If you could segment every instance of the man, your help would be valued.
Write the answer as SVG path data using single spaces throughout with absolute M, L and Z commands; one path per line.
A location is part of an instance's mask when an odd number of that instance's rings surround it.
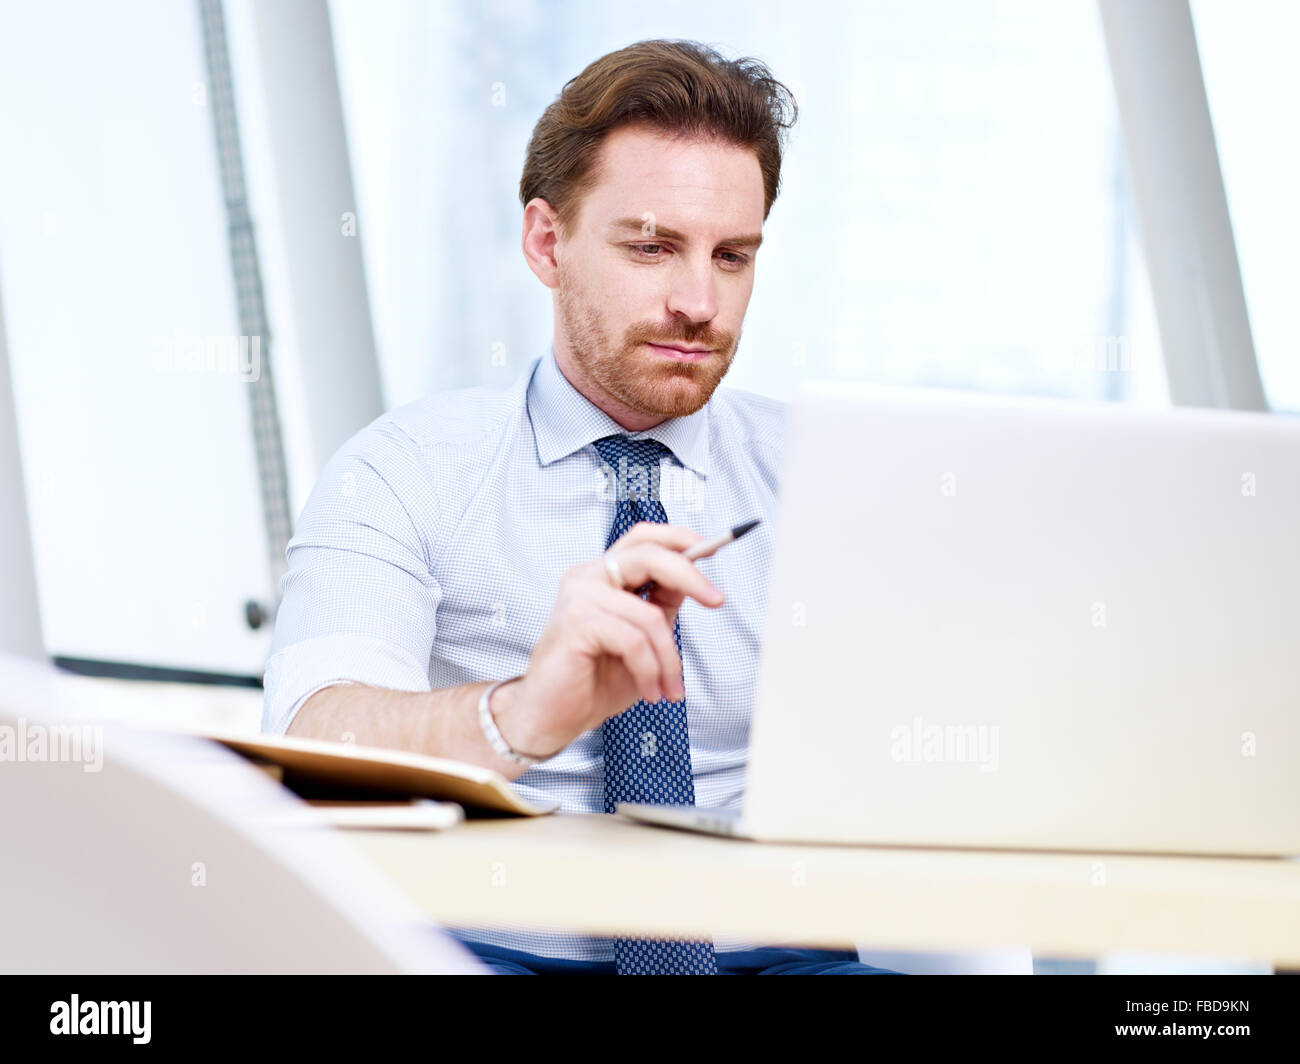
M 534 128 L 521 181 L 524 257 L 553 295 L 554 342 L 505 393 L 471 389 L 431 396 L 380 418 L 348 442 L 326 467 L 296 527 L 266 681 L 264 730 L 418 751 L 484 765 L 504 775 L 527 797 L 561 799 L 561 812 L 613 812 L 615 802 L 641 799 L 735 808 L 740 802 L 771 548 L 785 404 L 718 386 L 736 355 L 764 222 L 778 192 L 783 135 L 797 113 L 788 91 L 754 60 L 730 61 L 692 42 L 646 41 L 602 57 L 568 83 Z M 449 930 L 499 972 L 873 973 L 852 951 L 786 949 L 718 938 L 712 942 L 646 941 L 467 927 Z M 765 522 L 738 544 L 693 566 L 680 553 L 707 536 L 756 516 Z

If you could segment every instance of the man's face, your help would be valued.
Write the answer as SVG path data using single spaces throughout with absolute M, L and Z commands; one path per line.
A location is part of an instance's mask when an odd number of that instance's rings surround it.
M 761 170 L 753 151 L 706 140 L 680 140 L 643 127 L 620 127 L 603 141 L 599 182 L 583 201 L 571 232 L 557 234 L 553 247 L 557 361 L 569 380 L 593 402 L 634 432 L 668 419 L 693 413 L 706 403 L 729 368 L 737 350 L 745 311 L 751 294 L 765 201 Z M 703 349 L 702 353 L 683 355 L 676 349 Z M 530 239 L 525 217 L 525 248 Z

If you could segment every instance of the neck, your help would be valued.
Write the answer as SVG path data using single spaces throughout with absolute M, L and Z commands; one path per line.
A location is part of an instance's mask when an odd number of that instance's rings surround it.
M 554 348 L 557 366 L 562 374 L 575 389 L 622 427 L 631 433 L 645 431 L 668 420 L 664 416 L 643 413 L 635 410 L 598 387 L 581 373 L 569 357 L 568 352 L 557 343 Z

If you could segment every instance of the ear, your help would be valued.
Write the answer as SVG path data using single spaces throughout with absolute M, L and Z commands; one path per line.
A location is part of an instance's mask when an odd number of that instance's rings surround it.
M 556 258 L 556 248 L 562 237 L 557 216 L 548 201 L 536 196 L 525 207 L 523 219 L 521 245 L 524 256 L 530 269 L 546 287 L 553 289 L 557 287 L 558 269 Z

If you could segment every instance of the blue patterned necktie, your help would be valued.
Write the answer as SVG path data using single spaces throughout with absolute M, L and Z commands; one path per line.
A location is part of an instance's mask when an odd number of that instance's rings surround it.
M 602 724 L 604 748 L 604 809 L 610 815 L 619 801 L 693 806 L 695 802 L 685 699 L 678 701 L 639 702 Z M 667 516 L 659 497 L 660 459 L 669 449 L 653 439 L 633 439 L 624 434 L 595 440 L 594 447 L 613 473 L 617 502 L 615 517 L 607 542 L 607 549 L 639 521 L 667 523 Z M 614 939 L 615 957 L 618 974 L 718 974 L 712 941 Z M 674 639 L 681 654 L 680 615 L 674 623 Z

